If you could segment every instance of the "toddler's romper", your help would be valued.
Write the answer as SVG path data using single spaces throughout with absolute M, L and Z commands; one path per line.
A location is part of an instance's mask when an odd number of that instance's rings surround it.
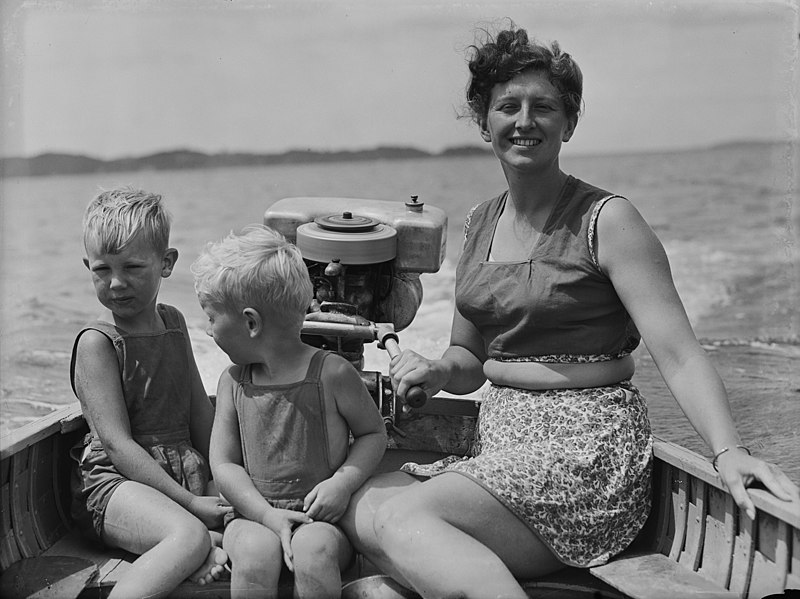
M 304 498 L 317 484 L 331 477 L 342 464 L 333 461 L 326 420 L 324 388 L 321 378 L 322 367 L 329 352 L 318 350 L 312 357 L 304 379 L 294 383 L 275 385 L 259 385 L 252 383 L 252 365 L 241 367 L 239 375 L 233 377 L 237 382 L 233 395 L 234 404 L 237 414 L 242 447 L 243 465 L 257 489 L 273 507 L 302 511 Z M 240 515 L 234 512 L 225 523 Z
M 431 465 L 405 464 L 402 469 L 417 476 L 431 476 L 447 471 L 463 474 L 483 486 L 533 530 L 564 564 L 585 567 L 601 564 L 628 546 L 642 527 L 649 512 L 652 439 L 644 400 L 629 380 L 618 384 L 597 388 L 532 391 L 491 384 L 480 406 L 475 442 L 468 457 L 451 456 Z M 483 335 L 489 358 L 504 361 L 581 362 L 609 360 L 629 354 L 639 344 L 640 336 L 606 275 L 600 270 L 594 255 L 595 220 L 605 201 L 614 196 L 570 176 L 528 260 L 512 263 L 491 261 L 491 245 L 497 221 L 504 208 L 507 192 L 476 207 L 467 218 L 467 235 L 456 274 L 456 308 Z
M 183 316 L 175 307 L 159 303 L 157 309 L 165 325 L 165 331 L 139 334 L 129 333 L 106 322 L 98 321 L 85 326 L 76 337 L 71 359 L 71 382 L 75 391 L 75 365 L 78 340 L 88 330 L 100 331 L 112 341 L 118 358 L 120 379 L 133 437 L 174 480 L 196 495 L 203 495 L 210 476 L 208 464 L 201 454 L 192 446 L 190 436 L 190 420 L 192 381 L 189 357 L 191 351 L 190 340 Z M 72 481 L 72 514 L 84 533 L 98 541 L 102 538 L 105 510 L 112 494 L 121 483 L 128 480 L 115 468 L 96 433 L 91 429 L 81 443 L 72 448 L 71 455 L 77 462 Z

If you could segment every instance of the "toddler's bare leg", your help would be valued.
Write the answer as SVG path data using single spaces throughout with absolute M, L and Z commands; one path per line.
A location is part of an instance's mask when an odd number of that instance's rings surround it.
M 231 581 L 231 599 L 256 598 L 277 598 L 279 577 L 283 562 L 283 552 L 279 538 L 269 529 L 258 523 L 241 518 L 232 521 L 226 528 L 223 539 L 223 547 L 231 559 L 232 566 Z
M 140 555 L 117 583 L 109 596 L 114 599 L 125 597 L 136 598 L 166 596 L 202 564 L 211 547 L 208 531 L 201 521 L 169 498 L 151 487 L 132 481 L 126 481 L 120 485 L 112 495 L 105 513 L 103 539 L 109 544 Z
M 352 556 L 352 547 L 342 530 L 333 524 L 322 522 L 315 522 L 301 525 L 295 532 L 292 538 L 292 551 L 294 558 L 294 599 L 310 598 L 315 599 L 338 598 L 341 594 L 341 572 L 348 564 Z

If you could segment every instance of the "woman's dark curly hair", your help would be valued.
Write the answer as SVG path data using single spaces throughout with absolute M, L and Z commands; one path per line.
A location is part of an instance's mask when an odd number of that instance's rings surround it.
M 526 29 L 516 28 L 512 24 L 510 28 L 502 31 L 494 38 L 487 32 L 487 38 L 483 43 L 470 46 L 469 68 L 471 75 L 466 95 L 468 108 L 474 121 L 480 124 L 487 116 L 492 90 L 496 84 L 508 81 L 517 75 L 528 70 L 542 71 L 547 74 L 551 83 L 559 90 L 566 113 L 568 117 L 576 117 L 581 113 L 582 95 L 582 74 L 579 67 L 569 54 L 562 52 L 557 42 L 553 42 L 548 46 L 529 39 Z

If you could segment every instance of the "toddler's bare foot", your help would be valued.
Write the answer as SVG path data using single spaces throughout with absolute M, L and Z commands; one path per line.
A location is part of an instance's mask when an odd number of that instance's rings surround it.
M 216 546 L 212 546 L 202 566 L 189 577 L 189 580 L 201 585 L 210 583 L 218 579 L 225 569 L 225 565 L 228 560 L 228 554 L 221 548 Z

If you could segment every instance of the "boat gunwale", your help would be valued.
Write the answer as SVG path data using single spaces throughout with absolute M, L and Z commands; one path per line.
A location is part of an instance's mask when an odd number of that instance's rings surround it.
M 653 451 L 654 457 L 726 493 L 730 494 L 717 472 L 713 469 L 710 460 L 691 450 L 685 448 L 675 443 L 656 437 L 654 441 Z M 787 523 L 796 529 L 800 531 L 800 501 L 787 501 L 780 499 L 764 488 L 750 486 L 747 490 L 755 506 L 758 510 L 771 515 Z
M 76 430 L 84 425 L 84 421 L 80 404 L 75 402 L 58 409 L 35 421 L 13 430 L 0 438 L 0 459 L 4 460 L 24 449 L 31 446 L 57 432 L 61 434 Z M 697 453 L 670 441 L 655 437 L 653 447 L 654 457 L 682 470 L 704 482 L 728 493 L 719 475 L 713 468 L 709 460 Z M 796 529 L 800 531 L 800 505 L 796 502 L 783 501 L 763 488 L 748 488 L 749 495 L 758 509 L 788 523 Z M 474 410 L 474 398 L 465 399 L 465 412 L 468 407 Z M 434 405 L 441 398 L 433 398 L 430 402 Z M 448 403 L 452 403 L 452 398 L 442 398 Z

